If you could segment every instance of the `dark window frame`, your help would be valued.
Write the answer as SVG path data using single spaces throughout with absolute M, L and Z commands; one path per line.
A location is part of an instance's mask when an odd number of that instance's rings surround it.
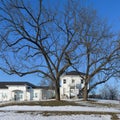
M 63 79 L 63 84 L 66 84 L 66 79 Z
M 81 84 L 85 83 L 84 82 L 82 78 L 81 80 Z

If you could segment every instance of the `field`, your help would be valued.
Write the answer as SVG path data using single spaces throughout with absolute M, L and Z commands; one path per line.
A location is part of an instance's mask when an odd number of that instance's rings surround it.
M 50 100 L 52 101 L 28 102 L 17 102 L 1 103 L 0 106 L 0 120 L 51 120 L 63 120 L 61 119 L 68 120 L 120 120 L 120 102 L 118 101 L 98 100 L 94 100 L 85 102 L 81 100 L 62 101 L 58 102 L 59 101 Z

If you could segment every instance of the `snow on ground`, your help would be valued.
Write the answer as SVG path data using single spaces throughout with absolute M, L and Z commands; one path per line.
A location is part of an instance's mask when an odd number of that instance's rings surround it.
M 52 107 L 48 106 L 19 106 L 15 105 L 17 106 L 11 106 L 1 107 L 0 110 L 3 111 L 88 111 L 103 112 L 117 112 L 115 113 L 120 112 L 120 109 L 115 108 L 101 107 L 94 107 L 80 106 L 56 106 Z
M 108 104 L 120 104 L 120 100 L 96 100 L 97 103 L 101 103 Z
M 111 120 L 111 116 L 109 115 L 75 115 L 67 116 L 69 115 L 55 116 L 43 116 L 40 114 L 36 114 L 22 113 L 7 112 L 0 112 L 0 120 L 51 120 L 49 119 L 54 120 L 63 120 L 61 119 L 66 120 Z
M 120 114 L 117 114 L 117 115 L 120 120 Z
M 114 112 L 118 117 L 120 120 L 120 108 L 118 107 L 108 107 L 92 105 L 93 104 L 85 102 L 78 100 L 75 101 L 81 104 L 79 105 L 86 105 L 84 106 L 53 106 L 55 107 L 47 106 L 20 106 L 16 105 L 14 106 L 10 106 L 0 107 L 0 120 L 51 120 L 63 120 L 61 119 L 68 120 L 111 120 L 112 114 L 108 112 Z M 107 112 L 107 114 L 93 114 L 87 115 L 83 114 L 71 115 L 58 115 L 52 114 L 54 115 L 44 116 L 42 115 L 42 111 L 65 111 L 70 112 L 68 111 L 89 112 Z M 101 100 L 97 100 L 95 101 L 99 103 L 112 104 L 118 104 L 118 106 L 120 105 L 119 101 L 115 101 Z M 20 112 L 17 112 L 18 111 Z

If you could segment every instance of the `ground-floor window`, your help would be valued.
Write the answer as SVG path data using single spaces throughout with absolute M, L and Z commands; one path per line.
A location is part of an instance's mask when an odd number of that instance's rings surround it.
M 36 99 L 38 97 L 38 93 L 35 93 L 34 96 Z

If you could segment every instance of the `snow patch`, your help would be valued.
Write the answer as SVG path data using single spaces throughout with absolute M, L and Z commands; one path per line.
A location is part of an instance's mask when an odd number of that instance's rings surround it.
M 120 120 L 120 114 L 117 114 L 117 115 Z
M 54 120 L 63 120 L 61 119 L 66 120 L 111 120 L 111 116 L 109 115 L 75 115 L 67 116 L 69 115 L 57 116 L 42 116 L 41 114 L 33 115 L 35 114 L 21 113 L 7 112 L 0 112 L 0 120 L 51 120 L 49 119 Z
M 93 111 L 98 112 L 120 112 L 120 109 L 113 108 L 101 107 L 94 107 L 80 106 L 56 106 L 52 107 L 48 106 L 7 106 L 5 107 L 1 107 L 0 110 L 3 111 L 91 111 L 95 112 Z

